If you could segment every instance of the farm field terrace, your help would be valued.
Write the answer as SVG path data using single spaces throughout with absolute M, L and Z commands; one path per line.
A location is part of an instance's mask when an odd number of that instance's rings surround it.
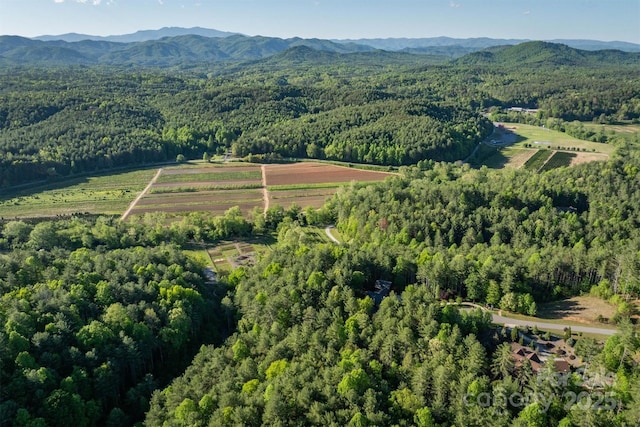
M 78 178 L 25 189 L 3 192 L 0 196 L 0 217 L 6 218 L 21 217 L 50 217 L 75 213 L 116 214 L 122 213 L 136 196 L 141 192 L 156 173 L 156 169 L 146 169 L 141 170 Z
M 525 167 L 532 170 L 548 170 L 558 167 L 568 167 L 587 162 L 596 161 L 606 161 L 615 149 L 613 145 L 581 140 L 564 133 L 536 126 L 517 123 L 501 123 L 501 125 L 479 150 L 476 162 L 478 166 L 483 165 L 493 168 L 511 167 L 516 168 Z
M 155 181 L 150 183 L 158 171 L 156 168 L 77 178 L 19 190 L 7 191 L 0 196 L 0 218 L 49 217 L 79 213 L 106 214 L 119 215 L 126 211 L 139 194 L 149 185 L 148 189 L 132 208 L 131 215 L 153 212 L 163 212 L 175 214 L 202 211 L 220 215 L 232 207 L 239 206 L 244 215 L 256 208 L 264 210 L 270 206 L 280 205 L 286 208 L 295 203 L 301 207 L 320 207 L 342 185 L 355 181 L 362 182 L 379 181 L 389 177 L 390 173 L 359 169 L 345 166 L 312 162 L 261 165 L 236 162 L 218 164 L 199 162 L 191 162 L 180 165 L 162 167 Z

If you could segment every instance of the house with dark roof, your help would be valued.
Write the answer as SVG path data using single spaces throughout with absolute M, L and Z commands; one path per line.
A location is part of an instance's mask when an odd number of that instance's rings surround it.
M 366 294 L 373 299 L 375 305 L 378 306 L 386 296 L 388 296 L 391 290 L 392 282 L 379 279 L 377 279 L 374 286 L 375 291 L 370 291 Z

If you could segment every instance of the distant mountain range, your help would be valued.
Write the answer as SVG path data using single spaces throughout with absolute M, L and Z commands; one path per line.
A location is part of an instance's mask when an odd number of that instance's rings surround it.
M 76 42 L 86 40 L 102 41 L 127 43 L 157 40 L 167 37 L 173 37 L 187 35 L 196 35 L 206 37 L 226 37 L 240 34 L 237 33 L 227 32 L 199 27 L 188 28 L 176 27 L 165 27 L 158 30 L 143 30 L 130 34 L 106 36 L 95 36 L 73 33 L 58 35 L 47 35 L 35 37 L 34 40 L 51 41 L 57 40 L 69 42 Z
M 385 63 L 414 64 L 444 63 L 453 59 L 460 64 L 492 64 L 545 63 L 551 65 L 640 64 L 640 45 L 618 42 L 572 41 L 579 49 L 564 44 L 483 38 L 469 39 L 434 38 L 430 39 L 394 39 L 328 40 L 294 38 L 286 39 L 258 36 L 252 37 L 199 28 L 166 28 L 155 31 L 143 31 L 128 35 L 107 37 L 95 37 L 72 34 L 60 36 L 45 36 L 35 39 L 12 36 L 0 36 L 0 64 L 7 65 L 35 64 L 40 65 L 59 65 L 176 66 L 204 63 L 218 63 L 262 60 L 271 58 L 265 65 L 277 66 L 277 60 L 286 63 L 304 63 L 349 62 L 373 64 L 378 60 Z M 587 48 L 600 46 L 608 48 L 591 52 Z M 614 50 L 612 46 L 619 46 L 626 49 Z
M 335 39 L 330 41 L 341 44 L 356 44 L 389 51 L 411 51 L 419 53 L 439 51 L 431 48 L 457 47 L 459 51 L 467 53 L 495 46 L 514 45 L 533 40 L 522 39 L 468 38 L 464 39 L 445 37 L 433 37 L 431 38 L 393 38 L 353 39 Z M 227 37 L 242 34 L 197 27 L 190 28 L 174 27 L 167 27 L 156 30 L 143 30 L 131 34 L 107 36 L 95 36 L 73 33 L 58 35 L 46 35 L 33 38 L 37 40 L 47 41 L 58 40 L 72 42 L 87 40 L 128 43 L 158 40 L 167 37 L 173 37 L 185 35 L 197 35 L 205 37 Z M 615 49 L 630 52 L 640 52 L 640 44 L 617 41 L 605 41 L 573 39 L 554 39 L 547 42 L 564 44 L 578 49 L 589 50 Z
M 394 51 L 428 50 L 434 48 L 443 48 L 458 47 L 468 51 L 476 51 L 496 46 L 517 45 L 526 42 L 533 41 L 526 39 L 508 39 L 474 38 L 461 39 L 446 37 L 435 37 L 433 38 L 416 38 L 412 39 L 406 38 L 370 39 L 336 40 L 332 40 L 339 43 L 353 43 L 366 45 L 378 49 Z M 547 40 L 547 42 L 562 44 L 575 48 L 585 50 L 593 50 L 614 49 L 629 52 L 640 52 L 640 45 L 632 43 L 617 41 L 610 41 L 608 42 L 593 40 L 554 39 L 556 40 Z

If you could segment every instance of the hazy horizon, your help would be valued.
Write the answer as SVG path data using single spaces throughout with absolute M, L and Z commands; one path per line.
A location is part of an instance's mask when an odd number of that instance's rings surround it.
M 177 0 L 34 0 L 0 0 L 0 34 L 30 37 L 76 33 L 94 36 L 112 36 L 170 27 L 192 28 L 199 27 L 243 34 L 286 38 L 295 37 L 328 39 L 397 38 L 428 38 L 432 37 L 521 39 L 540 40 L 569 39 L 583 39 L 603 41 L 619 41 L 640 44 L 640 2 L 636 0 L 564 0 L 560 2 L 548 0 L 492 0 L 488 1 L 468 0 L 399 0 L 393 3 L 373 0 L 312 0 L 308 1 L 280 0 L 221 0 L 212 2 Z

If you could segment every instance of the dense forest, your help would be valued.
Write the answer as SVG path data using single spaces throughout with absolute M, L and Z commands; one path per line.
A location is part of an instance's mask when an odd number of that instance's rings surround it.
M 239 65 L 195 66 L 188 70 L 91 68 L 69 67 L 52 68 L 6 67 L 0 70 L 0 186 L 8 186 L 136 164 L 173 161 L 179 153 L 191 159 L 232 149 L 236 155 L 267 154 L 275 158 L 304 157 L 389 165 L 410 165 L 422 160 L 453 161 L 466 159 L 477 144 L 491 133 L 491 122 L 480 114 L 490 108 L 517 106 L 541 109 L 538 119 L 599 121 L 634 120 L 640 119 L 640 71 L 626 60 L 593 59 L 594 54 L 582 55 L 583 63 L 572 67 L 557 67 L 556 60 L 578 50 L 545 44 L 530 43 L 503 49 L 500 62 L 422 66 L 415 55 L 412 63 L 382 53 L 335 54 L 298 47 L 274 57 Z M 523 68 L 523 58 L 534 58 L 530 68 Z
M 317 425 L 518 426 L 637 426 L 640 419 L 640 340 L 635 329 L 633 300 L 640 294 L 640 163 L 637 139 L 589 133 L 577 120 L 605 123 L 640 120 L 640 71 L 631 58 L 615 52 L 588 54 L 555 45 L 528 43 L 520 46 L 495 49 L 440 65 L 406 61 L 407 55 L 359 52 L 353 65 L 343 54 L 298 47 L 271 58 L 250 62 L 173 68 L 39 67 L 13 66 L 0 69 L 0 186 L 4 187 L 115 168 L 223 153 L 277 160 L 300 157 L 400 166 L 399 173 L 379 183 L 346 185 L 320 209 L 274 206 L 245 217 L 234 207 L 218 218 L 194 212 L 178 219 L 154 212 L 123 221 L 113 217 L 84 215 L 0 221 L 0 426 L 130 426 Z M 542 303 L 588 293 L 616 304 L 615 316 L 606 320 L 619 330 L 604 343 L 581 334 L 566 338 L 589 370 L 560 376 L 550 365 L 535 374 L 530 364 L 515 365 L 510 342 L 524 341 L 515 329 L 493 325 L 489 312 L 455 306 L 461 300 L 533 316 Z M 548 171 L 475 169 L 462 161 L 493 130 L 491 119 L 518 121 L 546 126 L 617 147 L 610 160 Z M 205 263 L 193 253 L 226 239 L 272 238 L 274 243 L 255 263 L 210 280 Z M 340 233 L 341 244 L 318 242 L 307 227 L 334 224 Z M 390 282 L 391 293 L 383 299 L 371 298 L 378 280 Z M 540 109 L 534 115 L 504 111 L 511 106 Z
M 633 157 L 540 174 L 524 171 L 505 173 L 442 163 L 424 163 L 382 183 L 347 187 L 319 211 L 271 208 L 266 219 L 259 215 L 247 222 L 236 209 L 217 219 L 195 213 L 166 228 L 162 215 L 148 215 L 126 223 L 104 217 L 32 222 L 8 221 L 2 227 L 2 271 L 2 339 L 9 351 L 3 353 L 3 416 L 19 425 L 123 425 L 146 417 L 147 425 L 392 425 L 487 425 L 576 425 L 635 425 L 639 382 L 637 359 L 640 343 L 627 321 L 631 308 L 624 300 L 640 289 L 640 240 L 637 204 L 638 157 Z M 533 374 L 514 369 L 503 344 L 512 336 L 492 327 L 488 314 L 441 305 L 441 298 L 461 297 L 531 314 L 546 300 L 589 291 L 606 295 L 618 294 L 620 305 L 615 319 L 623 330 L 601 349 L 593 339 L 577 337 L 576 352 L 589 361 L 589 369 L 608 371 L 616 378 L 605 389 L 614 403 L 602 408 L 571 400 L 572 393 L 584 391 L 578 378 L 556 385 L 553 370 Z M 255 267 L 239 268 L 217 285 L 203 284 L 202 267 L 180 253 L 179 245 L 275 231 L 278 241 Z M 538 393 L 550 400 L 520 406 L 492 401 L 490 405 L 467 403 L 472 396 L 512 392 Z M 334 220 L 346 243 L 339 245 L 311 241 L 304 226 Z M 393 293 L 377 307 L 367 293 L 377 279 L 391 280 Z M 154 392 L 184 367 L 196 350 L 197 355 L 186 372 L 163 391 Z

